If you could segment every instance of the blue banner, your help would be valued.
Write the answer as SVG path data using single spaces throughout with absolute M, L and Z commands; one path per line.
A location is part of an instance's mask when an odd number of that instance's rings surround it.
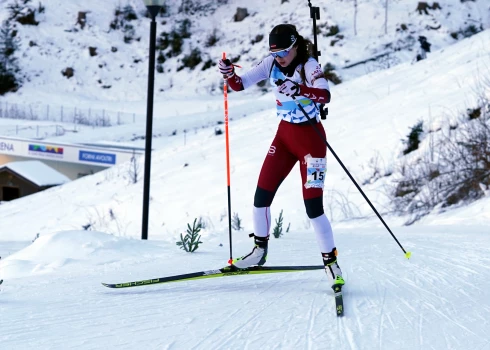
M 114 154 L 103 153 L 90 151 L 85 151 L 81 150 L 80 152 L 79 150 L 79 160 L 82 161 L 93 162 L 97 163 L 110 164 L 114 165 L 116 162 L 116 155 Z

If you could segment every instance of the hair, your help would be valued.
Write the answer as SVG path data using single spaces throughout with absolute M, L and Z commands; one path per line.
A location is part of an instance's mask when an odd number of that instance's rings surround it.
M 300 73 L 303 82 L 306 82 L 305 71 L 305 65 L 309 58 L 313 56 L 313 45 L 310 40 L 306 39 L 298 33 L 295 25 L 289 24 L 279 24 L 273 28 L 270 34 L 293 34 L 297 37 L 295 45 L 297 49 L 297 57 L 302 66 Z

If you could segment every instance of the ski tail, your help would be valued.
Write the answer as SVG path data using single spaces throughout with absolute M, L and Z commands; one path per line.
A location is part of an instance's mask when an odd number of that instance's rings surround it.
M 338 284 L 334 284 L 332 287 L 334 293 L 336 308 L 336 315 L 340 317 L 344 315 L 343 295 L 342 294 L 342 285 Z
M 162 277 L 144 280 L 112 284 L 108 283 L 102 283 L 103 286 L 110 288 L 125 288 L 166 283 L 173 282 L 194 280 L 210 278 L 233 276 L 255 274 L 279 273 L 292 272 L 296 272 L 314 270 L 324 269 L 324 266 L 310 265 L 312 266 L 254 266 L 243 269 L 239 269 L 233 266 L 228 266 L 220 269 L 204 271 L 171 276 L 166 277 Z

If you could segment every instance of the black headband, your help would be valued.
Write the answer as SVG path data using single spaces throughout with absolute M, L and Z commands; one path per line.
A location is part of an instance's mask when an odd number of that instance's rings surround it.
M 285 49 L 290 47 L 296 40 L 297 39 L 295 34 L 293 33 L 282 33 L 280 34 L 270 34 L 269 37 L 269 50 L 278 49 Z

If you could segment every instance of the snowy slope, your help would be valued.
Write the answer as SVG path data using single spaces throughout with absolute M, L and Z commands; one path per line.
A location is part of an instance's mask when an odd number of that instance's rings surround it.
M 490 41 L 490 32 L 486 31 L 441 52 L 435 53 L 433 58 L 415 65 L 401 65 L 389 71 L 374 73 L 334 88 L 329 118 L 324 123 L 331 146 L 360 182 L 368 176 L 367 162 L 378 153 L 388 166 L 397 162 L 408 130 L 419 119 L 443 120 L 446 110 L 456 111 L 472 106 L 478 75 L 488 61 L 489 52 L 484 43 Z M 215 136 L 213 129 L 207 128 L 188 133 L 185 140 L 182 132 L 171 138 L 165 137 L 155 139 L 156 150 L 153 154 L 152 171 L 150 236 L 165 239 L 176 236 L 187 222 L 201 216 L 209 221 L 211 229 L 218 232 L 226 232 L 226 180 L 224 138 Z M 37 233 L 51 232 L 55 230 L 78 229 L 91 222 L 96 228 L 119 235 L 139 236 L 143 183 L 131 184 L 128 177 L 129 165 L 124 164 L 86 178 L 14 202 L 1 204 L 0 214 L 10 220 L 0 220 L 0 230 L 3 236 L 16 240 L 30 239 Z M 230 124 L 233 210 L 241 216 L 246 229 L 251 229 L 251 204 L 261 163 L 270 143 L 277 124 L 274 111 L 270 109 L 246 116 Z M 335 160 L 330 155 L 325 198 L 325 209 L 330 218 L 335 221 L 347 218 L 342 207 L 335 203 L 343 196 L 350 202 L 354 216 L 374 217 L 372 212 Z M 292 231 L 304 228 L 307 222 L 299 189 L 300 177 L 295 168 L 282 186 L 273 205 L 273 218 L 284 208 L 285 220 L 292 222 Z M 387 199 L 378 183 L 364 189 L 382 213 L 389 209 Z M 39 219 L 33 225 L 14 213 L 27 212 Z M 94 135 L 103 140 L 101 132 L 108 132 L 105 141 L 111 141 L 110 128 L 96 131 Z M 230 101 L 240 101 L 241 94 L 231 94 Z M 131 129 L 125 129 L 127 134 L 118 137 L 129 139 L 132 134 Z M 486 223 L 489 218 L 487 210 L 479 217 Z M 272 100 L 272 96 L 263 96 L 260 101 Z M 234 109 L 230 107 L 230 116 L 234 116 Z M 80 188 L 91 189 L 81 193 Z M 135 144 L 143 146 L 141 139 Z M 48 213 L 58 213 L 55 218 Z
M 29 248 L 7 258 L 0 266 L 10 272 L 23 273 L 38 265 L 31 278 L 15 278 L 9 272 L 0 292 L 0 339 L 3 349 L 93 349 L 108 348 L 129 349 L 143 344 L 146 349 L 411 349 L 490 349 L 488 334 L 490 310 L 490 264 L 487 247 L 490 243 L 487 226 L 473 226 L 464 231 L 454 226 L 432 228 L 420 226 L 398 230 L 400 235 L 414 254 L 408 262 L 387 234 L 379 230 L 337 230 L 337 243 L 340 248 L 340 261 L 348 284 L 345 288 L 345 315 L 341 320 L 335 316 L 333 299 L 326 276 L 322 271 L 256 276 L 239 276 L 118 290 L 105 289 L 99 282 L 122 282 L 216 268 L 224 265 L 228 247 L 218 247 L 219 240 L 206 241 L 195 254 L 187 254 L 170 245 L 155 241 L 142 242 L 118 238 L 95 232 L 65 232 L 40 238 Z M 317 264 L 321 261 L 311 232 L 293 232 L 270 242 L 269 265 L 296 264 Z M 250 242 L 233 246 L 242 251 L 250 247 Z

